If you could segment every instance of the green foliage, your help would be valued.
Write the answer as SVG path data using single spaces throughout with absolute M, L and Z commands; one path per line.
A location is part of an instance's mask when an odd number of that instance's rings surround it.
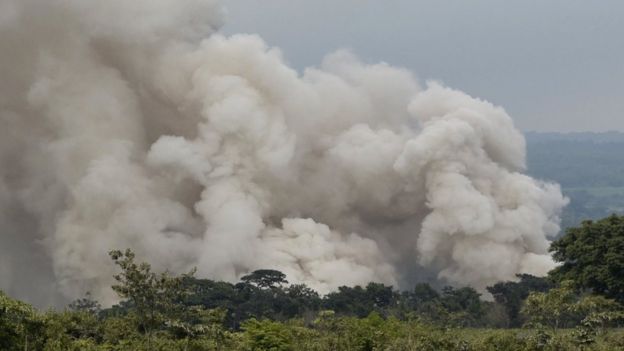
M 613 215 L 597 222 L 585 221 L 580 227 L 568 229 L 566 235 L 552 243 L 550 250 L 553 254 L 554 259 L 562 264 L 549 273 L 551 277 L 557 281 L 571 280 L 576 288 L 587 289 L 593 292 L 624 303 L 624 216 Z
M 556 332 L 560 327 L 577 325 L 581 322 L 580 326 L 592 324 L 596 320 L 597 316 L 602 316 L 605 318 L 615 318 L 610 313 L 618 313 L 621 307 L 617 302 L 605 298 L 601 296 L 595 296 L 589 295 L 583 296 L 579 296 L 573 288 L 573 282 L 569 281 L 564 281 L 560 287 L 554 288 L 545 293 L 535 292 L 530 294 L 523 307 L 522 312 L 527 318 L 529 326 L 546 326 L 551 328 Z
M 547 326 L 555 330 L 563 326 L 568 321 L 573 319 L 576 314 L 576 304 L 577 296 L 572 286 L 571 282 L 564 282 L 561 287 L 555 288 L 550 290 L 546 293 L 534 292 L 529 295 L 521 311 L 527 319 L 528 326 Z
M 599 335 L 605 333 L 605 328 L 612 326 L 616 323 L 624 320 L 624 313 L 619 305 L 615 301 L 606 299 L 600 296 L 587 296 L 580 301 L 577 308 L 586 316 L 584 318 L 577 327 L 574 333 L 576 345 L 585 346 L 595 343 Z
M 340 314 L 351 314 L 360 317 L 365 317 L 373 312 L 379 312 L 381 313 L 389 307 L 395 304 L 396 300 L 399 296 L 391 287 L 378 283 L 370 283 L 364 288 L 360 286 L 351 287 L 343 286 L 338 288 L 338 291 L 330 293 L 326 296 L 323 302 L 323 308 L 333 310 Z
M 0 291 L 0 350 L 12 351 L 15 350 L 26 350 L 30 348 L 40 347 L 42 342 L 40 336 L 45 329 L 45 319 L 40 315 L 28 304 L 10 298 Z
M 45 332 L 46 346 L 43 350 L 86 350 L 95 349 L 95 346 L 103 341 L 102 334 L 102 326 L 100 322 L 94 314 L 87 311 L 64 311 L 59 313 L 53 312 L 49 312 L 45 314 L 45 319 L 46 325 Z
M 93 300 L 90 292 L 87 292 L 83 298 L 76 300 L 69 304 L 69 309 L 73 311 L 84 311 L 97 314 L 101 311 L 101 305 L 97 301 Z
M 423 304 L 429 302 L 438 298 L 440 294 L 428 284 L 424 283 L 418 283 L 414 288 L 412 295 L 412 300 L 415 305 Z
M 445 287 L 443 290 L 441 300 L 442 306 L 450 313 L 448 323 L 454 326 L 466 327 L 471 326 L 478 326 L 480 321 L 485 314 L 485 306 L 480 299 L 480 294 L 476 292 L 473 288 L 467 287 L 456 289 L 449 287 Z
M 126 299 L 132 313 L 136 318 L 138 329 L 146 335 L 149 341 L 152 333 L 167 324 L 178 324 L 180 320 L 187 311 L 180 302 L 185 298 L 188 293 L 183 279 L 193 276 L 194 271 L 181 277 L 174 277 L 166 273 L 157 274 L 151 271 L 151 266 L 146 263 L 135 263 L 135 254 L 129 249 L 124 252 L 114 250 L 109 253 L 115 264 L 121 268 L 122 272 L 113 277 L 118 283 L 111 287 L 120 297 Z
M 199 309 L 187 315 L 193 315 L 193 320 L 187 322 L 193 327 L 193 331 L 178 336 L 172 327 L 155 331 L 149 343 L 135 327 L 136 315 L 129 313 L 122 316 L 112 316 L 104 314 L 100 317 L 87 311 L 67 311 L 39 314 L 28 305 L 2 297 L 3 306 L 19 306 L 11 310 L 19 312 L 16 319 L 9 319 L 5 313 L 0 320 L 3 326 L 21 323 L 32 317 L 40 323 L 35 333 L 30 334 L 27 350 L 44 351 L 142 351 L 152 350 L 173 351 L 208 351 L 219 350 L 248 351 L 275 350 L 320 351 L 427 350 L 523 351 L 542 350 L 592 350 L 601 351 L 622 349 L 624 345 L 624 332 L 607 329 L 623 316 L 613 301 L 594 296 L 577 297 L 570 310 L 588 314 L 576 330 L 565 330 L 555 333 L 548 329 L 539 328 L 522 330 L 504 329 L 493 330 L 489 329 L 450 328 L 440 327 L 414 320 L 402 321 L 393 317 L 385 317 L 375 312 L 363 318 L 336 315 L 332 310 L 319 312 L 317 318 L 308 327 L 299 320 L 283 322 L 251 319 L 242 323 L 242 331 L 227 331 L 221 323 L 227 313 L 223 310 L 211 310 Z M 23 333 L 19 339 L 1 339 L 4 343 L 2 351 L 24 350 Z M 559 296 L 568 292 L 554 292 Z M 597 313 L 605 308 L 610 310 Z
M 288 283 L 285 274 L 276 270 L 263 269 L 259 270 L 256 270 L 249 274 L 242 277 L 241 281 L 245 283 L 254 285 L 262 289 L 271 289 Z
M 121 268 L 113 288 L 123 300 L 115 307 L 103 310 L 89 295 L 70 304 L 67 310 L 41 313 L 25 303 L 14 300 L 0 292 L 0 350 L 65 351 L 173 351 L 252 350 L 297 351 L 346 350 L 355 351 L 392 350 L 490 350 L 521 351 L 544 350 L 609 350 L 624 349 L 624 332 L 614 329 L 624 321 L 624 313 L 620 304 L 601 295 L 582 293 L 575 281 L 564 281 L 557 287 L 546 280 L 526 275 L 519 276 L 519 281 L 500 283 L 488 288 L 497 302 L 483 301 L 477 291 L 468 287 L 459 288 L 447 287 L 438 292 L 427 284 L 417 284 L 413 290 L 400 292 L 380 283 L 371 283 L 366 286 L 344 287 L 323 297 L 305 285 L 283 286 L 287 279 L 281 272 L 269 270 L 255 271 L 236 284 L 194 278 L 192 273 L 179 276 L 152 272 L 149 263 L 136 263 L 134 252 L 111 251 L 111 259 Z M 506 329 L 484 329 L 491 326 L 510 326 L 514 311 L 518 320 L 526 319 L 528 328 L 522 330 Z
M 267 320 L 259 321 L 254 318 L 243 323 L 242 328 L 244 331 L 247 344 L 250 350 L 257 351 L 288 351 L 293 350 L 293 346 L 292 335 L 286 325 L 276 322 L 269 321 Z
M 521 327 L 524 321 L 520 313 L 522 305 L 531 292 L 545 292 L 552 288 L 553 284 L 545 278 L 541 278 L 526 274 L 518 274 L 519 282 L 500 282 L 486 289 L 492 294 L 495 301 L 503 307 L 508 317 L 508 322 L 507 327 Z

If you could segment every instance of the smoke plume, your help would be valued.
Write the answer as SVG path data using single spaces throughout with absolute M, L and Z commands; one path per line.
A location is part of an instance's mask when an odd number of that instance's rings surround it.
M 559 231 L 559 213 L 566 202 L 557 185 L 539 182 L 521 173 L 525 166 L 525 141 L 503 109 L 432 81 L 422 88 L 409 71 L 384 64 L 364 64 L 346 50 L 331 54 L 319 65 L 298 73 L 287 65 L 278 49 L 269 47 L 257 35 L 219 35 L 224 11 L 216 0 L 54 0 L 0 0 L 0 289 L 45 306 L 91 291 L 106 304 L 115 299 L 108 287 L 114 270 L 106 251 L 129 246 L 158 269 L 180 272 L 197 266 L 199 276 L 232 281 L 257 268 L 273 268 L 285 272 L 291 282 L 305 283 L 322 292 L 346 285 L 375 281 L 407 287 L 416 280 L 432 276 L 444 284 L 471 285 L 481 290 L 495 281 L 513 279 L 516 273 L 544 274 L 554 265 L 547 251 L 550 237 Z

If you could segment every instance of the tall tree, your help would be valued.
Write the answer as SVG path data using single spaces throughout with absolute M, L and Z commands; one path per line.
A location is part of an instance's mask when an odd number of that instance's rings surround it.
M 593 292 L 616 300 L 620 303 L 624 302 L 624 216 L 613 215 L 604 219 L 595 222 L 591 221 L 584 221 L 580 227 L 568 229 L 565 235 L 552 243 L 550 250 L 553 254 L 554 259 L 562 264 L 549 273 L 551 277 L 558 281 L 572 280 L 576 288 L 587 289 Z
M 251 284 L 263 289 L 268 288 L 274 288 L 289 283 L 286 279 L 286 275 L 281 272 L 276 270 L 266 269 L 259 269 L 261 270 L 256 270 L 249 274 L 242 277 L 241 280 L 246 283 Z
M 4 292 L 0 291 L 0 350 L 13 351 L 30 350 L 34 350 L 42 348 L 44 341 L 42 337 L 45 331 L 45 319 L 31 306 L 23 302 L 8 297 Z
M 530 293 L 525 303 L 522 308 L 522 312 L 527 319 L 529 325 L 536 326 L 548 326 L 556 330 L 572 320 L 575 313 L 575 308 L 574 304 L 578 301 L 578 297 L 573 288 L 571 281 L 564 281 L 561 286 L 550 290 L 547 293 L 537 292 Z
M 114 276 L 117 283 L 111 287 L 120 297 L 126 299 L 132 311 L 136 314 L 139 329 L 146 335 L 148 347 L 151 350 L 151 337 L 154 331 L 164 327 L 166 323 L 170 324 L 179 320 L 185 311 L 182 302 L 188 293 L 184 281 L 193 275 L 194 271 L 182 276 L 176 277 L 172 276 L 166 272 L 158 274 L 151 271 L 151 266 L 147 263 L 135 263 L 135 253 L 128 249 L 124 252 L 117 250 L 108 253 L 116 264 L 122 269 L 121 273 Z
M 415 286 L 411 295 L 414 302 L 416 306 L 426 303 L 439 298 L 439 293 L 432 287 L 427 283 L 419 283 L 415 285 Z
M 528 297 L 531 292 L 545 292 L 554 286 L 547 278 L 541 278 L 526 274 L 518 274 L 519 281 L 515 282 L 501 282 L 486 288 L 492 295 L 495 301 L 503 307 L 509 319 L 509 327 L 520 327 L 523 323 L 520 312 L 524 300 Z

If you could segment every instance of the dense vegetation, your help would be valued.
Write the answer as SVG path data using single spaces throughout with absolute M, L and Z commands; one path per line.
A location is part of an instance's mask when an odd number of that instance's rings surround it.
M 596 222 L 586 222 L 580 227 L 571 229 L 551 246 L 554 257 L 563 263 L 546 278 L 520 274 L 516 282 L 502 282 L 487 288 L 494 301 L 484 301 L 479 293 L 470 287 L 446 287 L 438 291 L 424 282 L 407 291 L 399 291 L 379 283 L 370 283 L 364 287 L 343 287 L 323 297 L 305 285 L 289 284 L 285 275 L 278 271 L 266 269 L 244 275 L 237 284 L 196 278 L 193 271 L 179 276 L 152 272 L 150 264 L 137 262 L 133 251 L 111 251 L 110 256 L 119 269 L 113 288 L 122 302 L 112 308 L 102 309 L 89 295 L 72 303 L 63 311 L 39 311 L 0 292 L 0 350 L 339 350 L 624 350 L 624 333 L 620 329 L 624 316 L 621 303 L 624 299 L 622 284 L 624 241 L 624 217 L 612 216 Z

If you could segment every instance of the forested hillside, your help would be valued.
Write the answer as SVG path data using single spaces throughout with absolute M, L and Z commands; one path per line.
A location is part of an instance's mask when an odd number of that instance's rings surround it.
M 552 133 L 526 133 L 527 149 L 528 171 L 534 177 L 545 180 L 550 180 L 561 184 L 564 194 L 570 198 L 571 202 L 564 210 L 562 227 L 564 228 L 580 224 L 581 220 L 601 218 L 613 213 L 624 213 L 624 133 L 610 132 L 608 133 L 572 133 L 568 134 Z

